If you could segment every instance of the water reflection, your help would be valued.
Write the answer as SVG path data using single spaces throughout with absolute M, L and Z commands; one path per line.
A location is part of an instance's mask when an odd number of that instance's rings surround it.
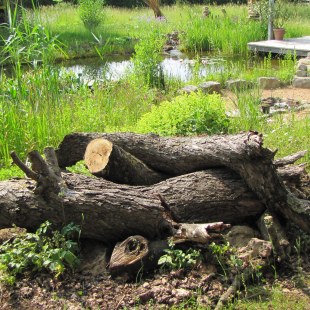
M 186 55 L 176 51 L 171 51 L 170 55 L 163 59 L 161 64 L 165 75 L 171 78 L 175 78 L 185 82 L 193 78 L 194 75 L 199 75 L 200 77 L 204 77 L 211 73 L 215 73 L 224 70 L 226 60 L 221 58 L 205 57 L 200 58 L 198 62 Z M 118 80 L 124 76 L 130 69 L 132 65 L 129 56 L 127 59 L 123 57 L 123 59 L 107 59 L 105 62 L 100 59 L 83 59 L 60 64 L 67 70 L 72 72 L 77 75 L 82 75 L 84 80 L 100 79 L 109 80 Z

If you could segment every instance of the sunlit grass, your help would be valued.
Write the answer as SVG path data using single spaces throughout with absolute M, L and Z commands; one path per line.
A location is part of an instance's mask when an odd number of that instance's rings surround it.
M 262 294 L 257 293 L 257 287 L 249 287 L 248 298 L 242 299 L 238 299 L 233 303 L 223 309 L 230 310 L 236 309 L 241 310 L 263 310 L 276 309 L 283 310 L 288 309 L 305 310 L 309 308 L 310 298 L 305 295 L 302 298 L 299 294 L 289 293 L 283 292 L 281 288 L 277 286 L 275 286 L 270 289 L 266 291 Z
M 133 131 L 138 120 L 156 104 L 173 98 L 181 85 L 180 81 L 165 77 L 165 90 L 158 90 L 142 83 L 140 79 L 131 74 L 117 82 L 95 83 L 93 92 L 79 82 L 75 76 L 62 72 L 46 63 L 27 72 L 22 69 L 19 58 L 16 67 L 20 71 L 11 78 L 0 75 L 0 119 L 2 126 L 0 130 L 0 166 L 8 168 L 11 161 L 8 153 L 14 149 L 23 159 L 31 149 L 42 150 L 46 145 L 57 146 L 66 134 L 75 131 Z M 147 8 L 125 9 L 105 8 L 105 21 L 96 31 L 96 38 L 86 30 L 78 15 L 76 6 L 62 3 L 51 7 L 45 7 L 34 13 L 27 12 L 28 20 L 24 23 L 27 27 L 40 22 L 53 34 L 65 43 L 68 51 L 73 50 L 73 54 L 84 56 L 95 52 L 95 45 L 105 57 L 105 52 L 128 51 L 137 42 L 132 40 L 146 37 L 150 31 L 157 30 L 162 36 L 174 30 L 184 31 L 183 46 L 187 45 L 186 40 L 194 40 L 188 45 L 188 49 L 201 49 L 199 41 L 199 27 L 209 25 L 210 42 L 212 49 L 217 49 L 217 55 L 222 55 L 224 51 L 235 54 L 243 48 L 249 38 L 235 32 L 235 36 L 224 30 L 213 31 L 212 21 L 221 16 L 222 25 L 230 25 L 230 30 L 241 22 L 243 30 L 249 29 L 245 19 L 247 11 L 245 6 L 230 5 L 224 6 L 210 6 L 211 14 L 216 18 L 207 20 L 202 17 L 202 6 L 194 5 L 179 5 L 161 8 L 167 18 L 166 22 L 155 21 L 152 10 Z M 275 117 L 271 123 L 261 117 L 258 105 L 259 93 L 241 92 L 235 104 L 241 111 L 242 117 L 238 120 L 231 120 L 230 133 L 249 129 L 261 131 L 266 135 L 265 142 L 268 147 L 279 148 L 279 157 L 307 148 L 309 127 L 309 118 L 298 119 L 296 115 L 287 118 Z M 289 82 L 294 74 L 294 67 L 296 59 L 292 56 L 288 56 L 279 62 L 279 68 L 275 70 L 270 57 L 266 57 L 263 63 L 259 63 L 251 56 L 241 64 L 233 61 L 225 63 L 222 69 L 205 77 L 194 76 L 193 82 L 197 84 L 207 79 L 219 81 L 224 85 L 229 78 L 243 78 L 255 83 L 259 76 L 278 76 L 282 81 Z M 197 23 L 198 28 L 193 28 L 197 36 L 197 40 L 189 36 L 191 23 Z M 310 26 L 301 8 L 293 14 L 301 14 L 305 27 Z M 298 29 L 300 22 L 295 19 L 288 20 L 292 25 L 291 29 Z M 30 47 L 35 49 L 35 39 Z M 17 51 L 12 49 L 12 56 Z M 224 15 L 223 8 L 227 11 Z M 309 161 L 309 155 L 305 160 Z

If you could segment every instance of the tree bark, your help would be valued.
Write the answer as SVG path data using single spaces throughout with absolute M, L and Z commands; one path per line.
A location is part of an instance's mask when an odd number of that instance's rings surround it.
M 65 137 L 57 152 L 58 157 L 61 167 L 71 165 L 82 159 L 87 144 L 94 138 L 102 137 L 111 141 L 142 161 L 151 168 L 157 171 L 173 175 L 179 175 L 212 167 L 220 167 L 225 166 L 232 169 L 240 175 L 249 187 L 261 200 L 271 212 L 277 213 L 296 224 L 306 232 L 310 232 L 310 201 L 299 199 L 290 192 L 279 177 L 273 162 L 275 153 L 268 149 L 262 147 L 262 136 L 256 132 L 249 132 L 236 135 L 218 136 L 183 137 L 167 138 L 151 135 L 141 135 L 129 133 L 103 134 L 72 134 Z
M 87 146 L 84 156 L 85 163 L 89 171 L 94 175 L 119 184 L 136 185 L 151 185 L 167 179 L 170 176 L 156 172 L 148 167 L 143 162 L 121 148 L 106 139 L 99 138 L 91 141 Z
M 285 232 L 278 220 L 275 216 L 273 216 L 266 211 L 259 219 L 257 222 L 258 227 L 264 240 L 271 241 L 274 252 L 275 257 L 277 257 L 279 261 L 284 261 L 288 259 L 291 251 L 291 247 Z
M 163 205 L 163 199 L 171 212 L 174 219 L 179 222 L 191 222 L 202 223 L 222 221 L 228 223 L 240 223 L 249 218 L 256 218 L 266 210 L 264 206 L 247 187 L 238 175 L 226 169 L 215 169 L 211 171 L 202 171 L 169 179 L 165 181 L 149 187 L 134 187 L 126 185 L 120 185 L 101 179 L 66 173 L 62 175 L 64 181 L 67 187 L 67 191 L 62 191 L 60 195 L 44 196 L 34 193 L 35 183 L 29 179 L 23 180 L 12 180 L 0 182 L 0 227 L 9 227 L 13 224 L 22 227 L 33 229 L 37 228 L 43 221 L 49 220 L 56 225 L 63 225 L 70 222 L 81 224 L 83 237 L 101 240 L 107 243 L 122 240 L 129 236 L 139 234 L 151 240 L 171 233 L 172 225 L 166 215 L 166 209 Z
M 148 241 L 147 239 L 141 236 L 137 235 L 138 236 L 131 236 L 122 242 L 116 244 L 113 250 L 109 264 L 109 270 L 112 276 L 124 275 L 125 273 L 130 279 L 132 276 L 136 276 L 139 271 L 143 271 L 144 272 L 153 269 L 158 266 L 157 263 L 158 259 L 164 254 L 164 250 L 168 248 L 168 242 L 165 240 Z

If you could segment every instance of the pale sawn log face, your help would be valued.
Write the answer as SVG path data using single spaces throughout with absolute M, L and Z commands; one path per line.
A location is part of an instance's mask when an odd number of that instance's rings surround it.
M 109 161 L 109 158 L 112 152 L 113 148 L 113 146 L 111 142 L 105 139 L 94 139 L 87 145 L 84 156 L 85 163 L 89 171 L 94 174 L 99 172 L 105 168 Z
M 160 182 L 172 176 L 170 176 L 157 172 L 151 169 L 143 162 L 113 143 L 103 138 L 98 138 L 93 140 L 87 145 L 84 157 L 85 164 L 90 172 L 94 175 L 119 184 L 136 185 L 152 185 Z

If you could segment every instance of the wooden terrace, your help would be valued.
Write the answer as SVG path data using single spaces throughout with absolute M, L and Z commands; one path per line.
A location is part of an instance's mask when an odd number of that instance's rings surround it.
M 261 52 L 279 54 L 286 54 L 290 53 L 292 54 L 296 53 L 297 56 L 306 56 L 310 51 L 310 36 L 304 36 L 304 37 L 285 39 L 280 41 L 278 40 L 269 40 L 256 42 L 252 42 L 248 43 L 248 47 L 251 51 L 256 52 Z

